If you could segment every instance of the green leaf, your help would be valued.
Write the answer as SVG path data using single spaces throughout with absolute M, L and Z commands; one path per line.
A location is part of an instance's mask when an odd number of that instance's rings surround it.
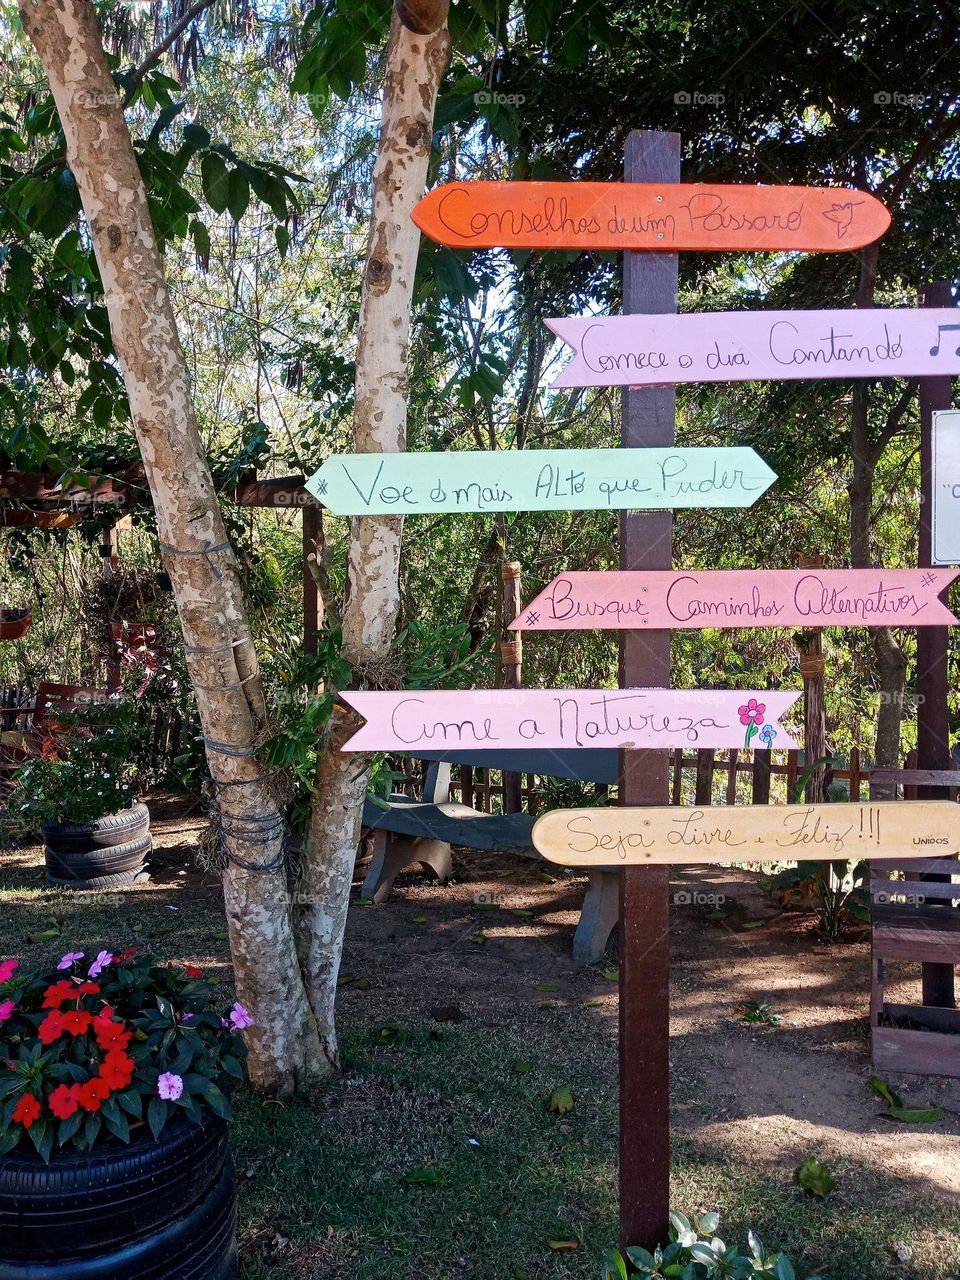
M 86 1114 L 81 1110 L 78 1110 L 72 1115 L 60 1123 L 59 1128 L 58 1140 L 61 1147 L 70 1141 L 79 1130 Z
M 153 1096 L 148 1107 L 147 1117 L 148 1123 L 154 1138 L 158 1138 L 172 1111 L 172 1106 L 157 1096 Z
M 290 244 L 290 234 L 286 227 L 282 225 L 277 225 L 274 229 L 275 238 L 281 258 L 285 258 Z
M 569 1086 L 561 1086 L 553 1091 L 547 1105 L 548 1111 L 558 1115 L 564 1115 L 573 1111 L 575 1103 L 571 1090 Z
M 222 213 L 227 207 L 229 199 L 229 177 L 226 165 L 221 156 L 214 152 L 206 153 L 201 162 L 201 182 L 205 200 L 216 213 Z
M 211 145 L 211 136 L 205 128 L 197 123 L 192 122 L 185 125 L 182 132 L 183 140 L 190 146 L 197 150 L 203 149 Z
M 944 1110 L 939 1107 L 915 1108 L 900 1106 L 891 1106 L 883 1117 L 904 1123 L 913 1124 L 919 1124 L 938 1123 L 944 1119 Z
M 250 189 L 248 179 L 240 169 L 234 169 L 229 172 L 227 206 L 235 222 L 239 222 L 248 207 L 250 195 Z
M 887 1102 L 889 1107 L 903 1107 L 903 1101 L 899 1094 L 890 1087 L 886 1081 L 876 1076 L 870 1076 L 866 1083 Z
M 191 231 L 197 256 L 205 261 L 208 259 L 211 247 L 211 242 L 209 232 L 205 224 L 196 219 L 191 222 Z
M 828 1167 L 811 1156 L 806 1160 L 795 1170 L 794 1179 L 801 1188 L 819 1197 L 825 1197 L 836 1187 L 836 1181 Z
M 211 1082 L 204 1094 L 205 1101 L 216 1114 L 222 1118 L 229 1120 L 232 1116 L 232 1109 L 228 1100 L 218 1087 Z
M 796 1274 L 794 1269 L 788 1258 L 782 1254 L 778 1255 L 774 1274 L 777 1280 L 796 1280 Z
M 118 1108 L 108 1114 L 104 1113 L 104 1118 L 107 1129 L 122 1142 L 128 1143 L 130 1139 L 129 1121 L 123 1111 Z

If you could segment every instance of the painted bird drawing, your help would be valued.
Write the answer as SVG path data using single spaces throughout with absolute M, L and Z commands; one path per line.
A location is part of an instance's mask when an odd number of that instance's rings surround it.
M 836 225 L 838 239 L 842 239 L 846 234 L 852 222 L 854 209 L 862 202 L 858 201 L 849 201 L 844 203 L 834 203 L 830 208 L 823 211 L 823 216 Z

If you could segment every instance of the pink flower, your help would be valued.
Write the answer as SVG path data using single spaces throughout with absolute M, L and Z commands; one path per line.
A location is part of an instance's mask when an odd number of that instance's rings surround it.
M 96 959 L 91 965 L 88 971 L 88 977 L 93 978 L 98 977 L 104 968 L 113 962 L 113 953 L 102 949 L 98 954 Z
M 13 1000 L 7 1000 L 0 1003 L 0 1023 L 7 1021 L 12 1015 L 17 1007 Z
M 64 971 L 73 967 L 73 965 L 84 957 L 84 952 L 80 951 L 72 951 L 67 953 L 62 957 L 57 966 L 58 971 Z
M 167 1101 L 177 1101 L 183 1094 L 183 1080 L 181 1076 L 170 1072 L 164 1072 L 158 1077 L 157 1092 L 160 1098 Z
M 10 959 L 0 962 L 0 985 L 10 980 L 16 970 L 19 966 L 19 961 L 15 959 Z
M 738 709 L 740 721 L 743 725 L 762 724 L 765 716 L 765 704 L 758 702 L 756 698 L 751 698 L 745 705 L 741 705 Z
M 254 1024 L 252 1017 L 246 1009 L 241 1003 L 237 1002 L 231 1008 L 229 1026 L 234 1030 L 241 1030 L 253 1026 Z

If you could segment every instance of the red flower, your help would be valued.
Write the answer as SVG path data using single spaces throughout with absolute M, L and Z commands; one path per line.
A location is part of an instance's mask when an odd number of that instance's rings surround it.
M 69 1085 L 61 1084 L 51 1094 L 49 1100 L 50 1111 L 59 1119 L 67 1119 L 77 1111 L 79 1106 L 79 1098 L 81 1086 L 77 1084 Z
M 99 1110 L 103 1101 L 109 1097 L 111 1091 L 109 1085 L 103 1080 L 97 1077 L 93 1077 L 84 1084 L 79 1086 L 78 1099 L 80 1106 L 89 1112 L 95 1112 Z
M 52 1044 L 64 1033 L 63 1016 L 59 1011 L 51 1011 L 46 1017 L 38 1029 L 38 1036 L 42 1043 L 48 1046 Z
M 184 969 L 187 976 L 193 979 L 202 979 L 204 975 L 202 969 L 189 965 L 185 965 Z
M 32 1094 L 27 1093 L 22 1096 L 15 1109 L 12 1116 L 13 1121 L 22 1124 L 25 1129 L 30 1129 L 33 1123 L 40 1117 L 41 1109 L 39 1102 Z
M 78 998 L 84 995 L 91 994 L 95 995 L 100 993 L 101 989 L 100 985 L 94 982 L 85 981 L 75 988 L 75 993 Z
M 115 964 L 124 965 L 128 964 L 131 959 L 136 955 L 138 949 L 136 945 L 132 945 L 118 955 L 114 957 Z
M 99 1072 L 99 1078 L 107 1084 L 111 1091 L 126 1089 L 132 1081 L 136 1062 L 121 1051 L 113 1050 L 108 1052 Z
M 76 997 L 77 989 L 73 983 L 67 980 L 61 980 L 45 990 L 42 1008 L 47 1009 L 59 1009 L 65 1000 Z
M 99 1047 L 104 1050 L 123 1050 L 127 1048 L 132 1037 L 132 1033 L 124 1028 L 121 1023 L 103 1019 L 98 1017 L 92 1023 L 96 1040 Z
M 71 1035 L 82 1035 L 89 1029 L 92 1019 L 90 1014 L 81 1010 L 72 1010 L 62 1016 L 62 1029 Z

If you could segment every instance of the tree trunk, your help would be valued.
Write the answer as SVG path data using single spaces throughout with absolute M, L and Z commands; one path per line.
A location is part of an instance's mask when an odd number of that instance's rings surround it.
M 123 373 L 134 426 L 156 512 L 160 541 L 181 621 L 211 773 L 216 782 L 219 840 L 226 859 L 223 884 L 237 992 L 256 1022 L 247 1035 L 251 1079 L 260 1090 L 283 1093 L 312 1084 L 322 1061 L 316 1028 L 297 963 L 283 855 L 283 821 L 253 750 L 265 723 L 264 698 L 237 566 L 227 538 L 195 418 L 189 381 L 143 185 L 115 86 L 108 70 L 92 4 L 87 0 L 23 0 L 20 16 L 45 68 L 65 135 L 68 162 L 78 187 L 100 269 L 115 350 Z
M 381 133 L 373 177 L 373 202 L 359 325 L 353 443 L 356 452 L 393 452 L 405 450 L 408 395 L 407 365 L 412 298 L 420 235 L 410 213 L 424 191 L 430 155 L 436 95 L 450 52 L 446 28 L 447 2 L 397 4 L 388 44 Z M 297 922 L 300 957 L 329 1069 L 338 1062 L 334 1001 L 369 764 L 339 749 L 358 722 L 350 712 L 336 708 L 328 742 L 320 760 L 302 866 L 303 909 Z M 343 650 L 359 685 L 376 688 L 391 684 L 390 655 L 399 606 L 399 565 L 402 519 L 362 517 L 352 521 L 348 560 L 348 591 L 343 616 Z

